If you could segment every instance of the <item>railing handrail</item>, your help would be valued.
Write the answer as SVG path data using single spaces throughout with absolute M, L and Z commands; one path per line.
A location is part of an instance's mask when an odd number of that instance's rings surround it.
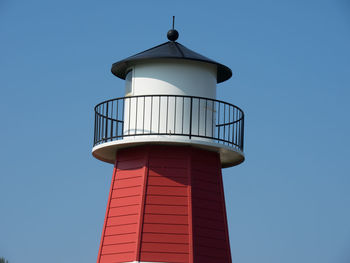
M 236 108 L 244 114 L 243 110 L 239 107 L 233 104 L 223 101 L 215 99 L 197 96 L 182 95 L 164 94 L 150 94 L 146 95 L 137 95 L 131 96 L 119 97 L 111 99 L 101 102 L 94 107 L 96 113 L 96 108 L 101 105 L 108 102 L 113 101 L 130 98 L 145 97 L 163 97 L 161 96 L 168 97 L 181 97 L 188 98 L 201 99 L 205 100 L 212 101 L 225 104 L 233 107 Z

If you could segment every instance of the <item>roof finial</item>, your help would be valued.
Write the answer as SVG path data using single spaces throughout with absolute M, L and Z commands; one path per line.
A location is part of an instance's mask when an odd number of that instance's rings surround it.
M 168 31 L 167 36 L 167 37 L 169 40 L 174 42 L 175 41 L 178 39 L 179 35 L 178 31 L 174 29 L 175 20 L 175 16 L 173 16 L 173 20 L 172 29 Z

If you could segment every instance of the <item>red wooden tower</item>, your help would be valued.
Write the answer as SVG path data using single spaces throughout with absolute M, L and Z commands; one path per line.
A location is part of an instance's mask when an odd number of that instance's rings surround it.
M 113 64 L 112 73 L 125 81 L 125 97 L 105 101 L 95 106 L 95 128 L 93 156 L 102 161 L 114 164 L 114 168 L 97 263 L 136 262 L 177 262 L 224 263 L 231 262 L 230 250 L 221 169 L 239 164 L 244 160 L 243 147 L 243 137 L 244 115 L 242 110 L 229 103 L 216 100 L 216 84 L 229 79 L 233 73 L 229 68 L 190 50 L 176 41 L 179 33 L 173 29 L 168 32 L 169 41 Z

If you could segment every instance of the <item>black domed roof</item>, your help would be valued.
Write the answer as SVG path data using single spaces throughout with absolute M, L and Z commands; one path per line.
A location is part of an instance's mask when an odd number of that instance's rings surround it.
M 162 44 L 132 56 L 120 61 L 113 64 L 111 70 L 114 75 L 122 79 L 125 79 L 127 73 L 127 69 L 136 62 L 148 60 L 164 58 L 177 59 L 181 59 L 198 61 L 213 64 L 217 66 L 217 83 L 219 83 L 229 79 L 232 75 L 231 69 L 226 66 L 199 54 L 191 50 L 179 43 L 174 41 L 169 41 Z

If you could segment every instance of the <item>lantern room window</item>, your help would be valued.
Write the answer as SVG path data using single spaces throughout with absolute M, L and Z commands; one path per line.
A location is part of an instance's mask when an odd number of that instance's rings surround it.
M 125 80 L 125 96 L 131 96 L 133 92 L 132 89 L 132 76 L 133 72 L 131 69 L 127 74 Z

